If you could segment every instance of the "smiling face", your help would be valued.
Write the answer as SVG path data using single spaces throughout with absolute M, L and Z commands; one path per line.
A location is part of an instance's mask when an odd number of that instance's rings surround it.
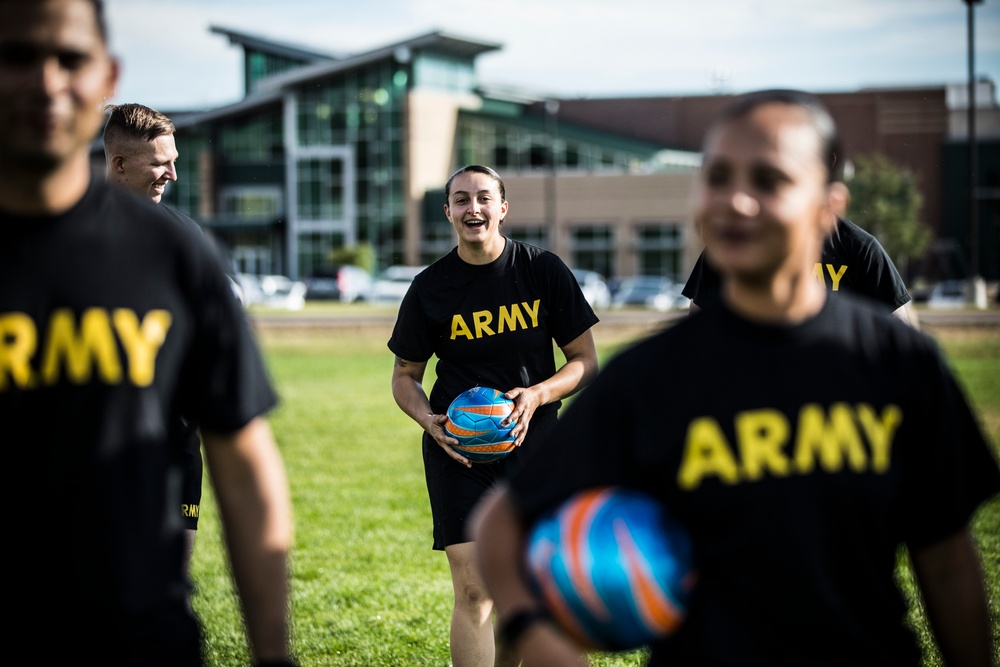
M 103 100 L 114 95 L 118 72 L 117 63 L 110 56 L 98 25 L 93 4 L 87 0 L 40 0 L 36 2 L 0 2 L 0 162 L 13 169 L 47 174 L 65 165 L 69 159 L 86 160 L 88 147 L 97 133 L 103 118 L 101 106 Z
M 805 110 L 792 104 L 768 103 L 757 107 L 745 115 L 724 122 L 709 133 L 704 150 L 704 164 L 699 181 L 695 217 L 701 229 L 709 261 L 727 277 L 749 284 L 768 284 L 778 275 L 797 276 L 803 271 L 809 276 L 820 255 L 823 241 L 836 223 L 836 215 L 843 212 L 840 203 L 841 183 L 828 184 L 828 173 L 822 158 L 822 141 Z
M 499 256 L 503 249 L 505 242 L 500 232 L 500 226 L 508 210 L 508 203 L 502 198 L 498 181 L 488 174 L 472 171 L 468 171 L 459 174 L 452 180 L 448 195 L 448 202 L 444 208 L 445 214 L 457 232 L 460 256 L 467 261 L 471 258 L 492 260 Z
M 110 180 L 158 203 L 164 193 L 167 182 L 177 180 L 175 162 L 178 156 L 173 135 L 161 135 L 149 141 L 136 140 L 125 142 L 121 150 L 116 152 L 111 156 L 108 176 Z

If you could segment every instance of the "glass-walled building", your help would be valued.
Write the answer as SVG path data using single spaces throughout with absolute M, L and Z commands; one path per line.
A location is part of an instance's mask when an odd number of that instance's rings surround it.
M 608 176 L 639 175 L 687 180 L 697 165 L 698 155 L 559 121 L 557 103 L 536 97 L 491 92 L 477 83 L 475 58 L 500 46 L 436 32 L 358 55 L 325 55 L 219 28 L 211 28 L 243 48 L 246 96 L 236 104 L 203 112 L 172 115 L 177 127 L 180 181 L 168 193 L 168 201 L 198 221 L 226 245 L 235 270 L 248 273 L 282 273 L 298 279 L 330 264 L 334 250 L 365 245 L 372 247 L 378 270 L 393 264 L 426 264 L 454 248 L 454 231 L 443 215 L 443 185 L 455 168 L 472 162 L 493 165 L 514 187 L 507 190 L 517 196 L 507 233 L 557 251 L 571 265 L 598 270 L 607 275 L 653 271 L 679 278 L 689 225 L 684 215 L 631 218 L 628 201 L 600 186 L 584 186 L 581 214 L 574 214 L 578 189 L 563 182 L 598 179 L 606 186 Z
M 556 99 L 480 82 L 475 71 L 478 56 L 500 49 L 500 45 L 436 32 L 359 54 L 327 54 L 213 26 L 244 52 L 244 98 L 233 105 L 196 113 L 165 110 L 177 126 L 179 181 L 168 188 L 165 200 L 191 216 L 224 244 L 236 269 L 250 273 L 283 273 L 295 278 L 308 276 L 344 249 L 370 250 L 376 272 L 393 264 L 426 265 L 455 247 L 455 234 L 443 213 L 443 186 L 454 169 L 471 162 L 492 165 L 503 175 L 511 205 L 504 233 L 555 251 L 572 267 L 596 270 L 610 277 L 653 274 L 684 280 L 700 249 L 689 211 L 691 186 L 700 163 L 699 147 L 709 120 L 731 95 Z M 967 189 L 954 177 L 965 138 L 952 124 L 968 115 L 945 85 L 819 94 L 845 133 L 845 163 L 857 154 L 879 152 L 918 175 L 924 203 L 919 216 L 937 233 L 935 248 L 958 248 L 967 242 Z M 991 187 L 990 159 L 981 157 L 980 222 L 979 267 L 987 279 L 996 279 L 996 189 Z M 986 91 L 976 97 L 981 154 L 997 141 L 1000 113 L 992 83 L 984 80 Z M 954 265 L 929 266 L 931 277 L 961 276 L 971 252 L 949 250 Z M 99 145 L 95 145 L 95 166 L 104 167 Z

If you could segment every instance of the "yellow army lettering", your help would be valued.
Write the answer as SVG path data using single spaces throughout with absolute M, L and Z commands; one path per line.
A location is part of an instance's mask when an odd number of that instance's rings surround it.
M 711 417 L 699 417 L 689 424 L 677 481 L 680 489 L 695 490 L 705 478 L 714 477 L 729 485 L 757 481 L 766 474 L 775 477 L 809 474 L 818 466 L 825 472 L 838 472 L 846 466 L 853 471 L 883 473 L 889 469 L 892 442 L 903 418 L 901 409 L 895 405 L 887 405 L 880 414 L 871 405 L 838 403 L 825 410 L 821 405 L 811 404 L 801 407 L 794 433 L 789 418 L 773 408 L 738 413 L 733 421 L 737 447 L 731 447 L 717 421 Z
M 848 268 L 847 265 L 841 265 L 838 269 L 831 264 L 825 264 L 818 262 L 814 265 L 814 273 L 817 279 L 825 285 L 825 280 L 824 267 L 832 282 L 831 291 L 839 291 L 839 286 L 842 279 Z
M 182 516 L 189 518 L 199 518 L 200 506 L 196 504 L 182 504 Z
M 150 310 L 141 322 L 134 311 L 122 308 L 111 310 L 92 308 L 82 312 L 78 324 L 72 310 L 60 309 L 53 312 L 47 324 L 43 343 L 39 348 L 39 327 L 28 315 L 15 312 L 0 314 L 0 392 L 12 385 L 24 389 L 55 385 L 62 378 L 76 384 L 87 383 L 94 374 L 104 383 L 117 384 L 123 382 L 123 364 L 116 341 L 115 333 L 127 360 L 127 380 L 132 384 L 141 387 L 149 386 L 154 379 L 156 358 L 172 322 L 171 314 L 164 310 Z M 38 374 L 32 371 L 31 364 L 38 354 Z
M 537 328 L 538 324 L 538 318 L 540 299 L 536 299 L 533 303 L 523 302 L 500 307 L 496 315 L 491 311 L 485 310 L 472 312 L 471 317 L 475 333 L 460 313 L 453 315 L 450 339 L 454 340 L 461 336 L 471 340 L 519 329 Z M 525 318 L 524 312 L 528 314 L 531 324 Z M 492 327 L 494 320 L 497 324 L 495 332 Z

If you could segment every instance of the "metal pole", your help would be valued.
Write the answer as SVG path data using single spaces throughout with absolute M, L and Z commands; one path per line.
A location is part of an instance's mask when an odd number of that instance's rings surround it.
M 973 306 L 980 309 L 986 309 L 986 294 L 985 283 L 979 273 L 979 254 L 978 205 L 977 189 L 978 179 L 976 129 L 976 84 L 974 62 L 975 55 L 974 40 L 974 4 L 981 4 L 984 0 L 963 0 L 967 6 L 968 42 L 968 164 L 969 174 L 968 191 L 969 213 L 969 235 L 970 275 L 968 283 L 968 297 Z
M 556 178 L 557 174 L 556 153 L 557 121 L 557 115 L 559 108 L 558 100 L 550 99 L 545 102 L 546 121 L 548 138 L 548 173 L 546 177 L 546 223 L 548 234 L 548 240 L 547 249 L 553 252 L 559 253 L 557 241 L 557 201 Z
M 979 274 L 978 229 L 978 209 L 976 196 L 977 170 L 976 127 L 976 92 L 974 62 L 975 53 L 974 44 L 974 4 L 983 0 L 963 0 L 967 3 L 968 51 L 968 165 L 969 171 L 968 194 L 970 213 L 970 261 L 971 276 L 974 280 Z

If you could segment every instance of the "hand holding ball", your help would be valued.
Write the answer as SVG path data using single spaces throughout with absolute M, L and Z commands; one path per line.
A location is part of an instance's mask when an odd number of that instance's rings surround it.
M 474 463 L 479 463 L 495 461 L 503 458 L 513 451 L 515 438 L 510 433 L 516 424 L 512 422 L 506 426 L 501 426 L 501 422 L 509 416 L 515 407 L 514 402 L 506 398 L 500 390 L 482 387 L 475 387 L 460 394 L 456 397 L 447 410 L 447 420 L 444 425 L 446 433 L 460 442 L 452 448 Z

